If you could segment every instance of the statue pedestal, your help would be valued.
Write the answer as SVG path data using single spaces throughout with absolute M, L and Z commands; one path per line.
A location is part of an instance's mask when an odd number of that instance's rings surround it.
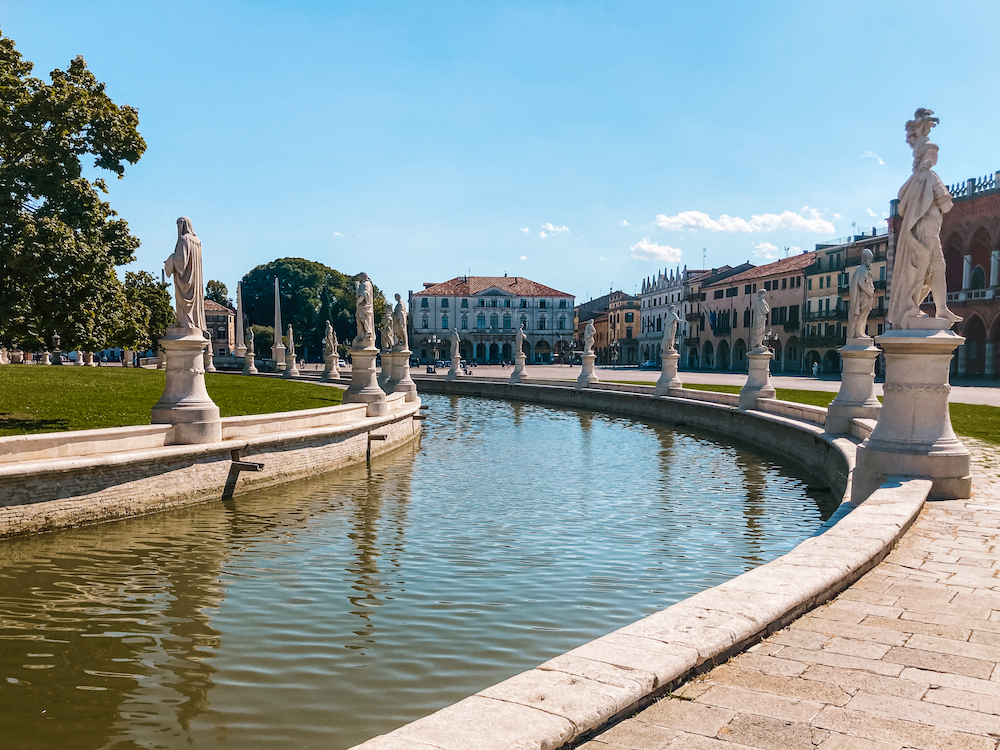
M 204 352 L 209 343 L 203 336 L 168 330 L 166 336 L 160 339 L 160 346 L 167 353 L 166 382 L 164 393 L 152 410 L 151 419 L 152 424 L 172 424 L 174 428 L 174 444 L 193 444 L 217 442 L 222 441 L 222 426 L 219 409 L 206 392 L 204 377 Z
M 294 353 L 289 353 L 285 355 L 283 375 L 283 378 L 290 378 L 299 376 L 300 372 L 297 368 L 296 359 Z
M 949 374 L 953 351 L 966 340 L 949 330 L 902 329 L 892 331 L 875 339 L 884 352 L 886 364 L 883 407 L 875 430 L 858 448 L 852 488 L 852 502 L 862 502 L 890 476 L 930 478 L 933 482 L 930 496 L 939 499 L 957 499 L 971 497 L 970 453 L 953 432 L 948 408 Z
M 517 384 L 522 382 L 522 379 L 527 378 L 527 376 L 524 372 L 524 368 L 526 360 L 526 356 L 523 352 L 519 352 L 515 357 L 515 367 L 510 377 L 509 384 Z
M 775 398 L 776 392 L 770 383 L 769 374 L 769 366 L 774 354 L 769 350 L 762 352 L 752 352 L 747 354 L 749 362 L 747 384 L 740 390 L 738 408 L 742 410 L 755 409 L 758 398 Z
M 206 348 L 204 356 L 205 372 L 216 372 L 216 369 L 214 365 L 214 357 L 211 348 L 211 342 L 207 341 L 208 345 Z
M 244 357 L 244 364 L 242 372 L 243 375 L 254 375 L 258 373 L 258 370 L 255 366 L 255 356 L 253 352 L 248 349 Z
M 594 366 L 596 359 L 596 355 L 592 353 L 585 353 L 582 358 L 582 369 L 574 387 L 578 390 L 600 382 L 594 370 Z
M 39 363 L 41 365 L 51 365 L 51 354 L 47 351 L 43 351 Z
M 337 365 L 337 354 L 329 355 L 329 354 L 324 357 L 324 369 L 319 381 L 323 382 L 328 382 L 335 378 L 339 378 L 340 376 L 339 369 Z
M 51 364 L 54 365 L 63 365 L 62 359 L 61 352 L 58 348 L 53 351 L 52 355 Z
M 84 366 L 84 353 L 80 350 L 76 350 L 76 355 L 73 364 L 76 366 Z
M 682 383 L 677 374 L 678 368 L 679 353 L 672 349 L 662 354 L 661 374 L 655 385 L 655 396 L 662 396 L 669 395 L 670 388 L 678 388 L 682 387 Z
M 377 378 L 377 382 L 380 388 L 387 394 L 393 392 L 386 386 L 391 379 L 393 363 L 389 356 L 389 351 L 381 352 L 380 358 L 381 360 L 381 369 Z
M 86 352 L 84 355 L 84 365 L 90 367 L 95 367 L 98 365 L 94 360 L 94 352 Z
M 456 380 L 460 376 L 461 372 L 459 368 L 460 366 L 460 358 L 452 358 L 450 362 L 450 367 L 445 379 L 447 381 L 451 381 Z
M 387 413 L 386 393 L 378 386 L 376 373 L 375 360 L 379 353 L 378 348 L 372 347 L 352 349 L 351 385 L 344 394 L 343 403 L 366 403 L 368 407 L 368 416 L 382 416 Z
M 237 358 L 245 357 L 247 352 L 247 348 L 244 344 L 240 344 L 235 348 L 234 352 L 234 356 L 239 357 Z
M 417 397 L 417 387 L 410 375 L 409 362 L 412 352 L 407 350 L 392 351 L 384 355 L 383 361 L 389 357 L 390 376 L 385 385 L 387 393 L 405 393 L 405 401 L 414 401 Z
M 24 364 L 24 355 L 23 351 L 14 349 L 10 353 L 10 364 Z
M 838 395 L 829 406 L 825 424 L 826 432 L 833 434 L 849 434 L 851 430 L 851 420 L 855 418 L 878 419 L 882 406 L 875 394 L 875 363 L 880 351 L 873 343 L 873 339 L 867 337 L 849 340 L 846 346 L 839 349 L 842 360 L 842 373 L 841 384 Z
M 277 372 L 283 371 L 285 364 L 285 353 L 286 349 L 282 342 L 280 344 L 280 334 L 278 334 L 279 343 L 276 344 L 271 347 L 272 358 L 275 363 L 275 367 Z

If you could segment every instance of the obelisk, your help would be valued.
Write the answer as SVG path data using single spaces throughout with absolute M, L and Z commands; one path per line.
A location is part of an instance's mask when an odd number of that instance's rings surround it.
M 274 342 L 272 346 L 272 358 L 275 363 L 275 367 L 277 371 L 282 371 L 285 366 L 285 347 L 282 341 L 279 282 L 277 276 L 275 276 L 274 283 L 274 309 L 275 313 L 274 322 Z
M 237 284 L 237 300 L 236 329 L 236 340 L 235 357 L 244 357 L 246 353 L 247 349 L 245 342 L 243 306 L 242 297 L 242 281 Z

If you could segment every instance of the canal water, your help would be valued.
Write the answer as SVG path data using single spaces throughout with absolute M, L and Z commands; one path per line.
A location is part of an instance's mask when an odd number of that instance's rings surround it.
M 704 434 L 614 416 L 484 399 L 426 396 L 430 408 L 421 442 L 363 467 L 233 499 L 116 523 L 0 542 L 0 746 L 20 749 L 345 748 L 405 723 L 783 554 L 816 529 L 835 510 L 836 502 L 809 474 L 774 457 Z

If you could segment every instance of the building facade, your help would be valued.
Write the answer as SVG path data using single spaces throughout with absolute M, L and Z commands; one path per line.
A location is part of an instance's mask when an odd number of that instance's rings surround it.
M 205 299 L 204 304 L 207 329 L 211 337 L 212 352 L 214 356 L 225 356 L 233 353 L 235 346 L 236 311 L 209 299 Z
M 655 276 L 643 280 L 640 298 L 641 324 L 639 339 L 641 361 L 657 367 L 661 366 L 661 348 L 663 319 L 672 304 L 680 319 L 674 345 L 680 350 L 684 339 L 689 337 L 691 313 L 696 308 L 698 303 L 690 298 L 690 293 L 696 280 L 707 275 L 710 271 L 700 270 L 690 270 L 685 267 L 674 270 L 666 269 Z M 700 320 L 694 315 L 694 321 Z
M 570 353 L 574 346 L 574 296 L 521 277 L 487 277 L 461 276 L 442 283 L 425 283 L 423 290 L 409 293 L 410 317 L 410 348 L 424 364 L 433 361 L 435 349 L 441 359 L 450 359 L 450 342 L 454 329 L 459 333 L 461 358 L 479 364 L 494 364 L 513 361 L 516 331 L 523 326 L 525 334 L 523 349 L 529 363 L 550 363 L 555 357 Z
M 684 317 L 687 324 L 687 331 L 685 337 L 677 343 L 678 351 L 682 353 L 679 365 L 688 369 L 711 369 L 715 367 L 714 349 L 707 365 L 703 360 L 703 342 L 712 338 L 711 319 L 705 306 L 708 297 L 703 287 L 719 283 L 726 279 L 753 269 L 753 264 L 746 262 L 736 267 L 726 265 L 706 271 L 702 275 L 690 278 L 684 284 L 684 299 L 687 304 Z
M 598 363 L 613 365 L 639 365 L 639 337 L 641 320 L 640 298 L 634 296 L 622 295 L 610 303 L 608 309 L 609 347 L 598 352 Z
M 771 309 L 769 326 L 764 342 L 775 354 L 770 366 L 773 372 L 794 372 L 802 369 L 802 312 L 806 293 L 805 271 L 815 260 L 815 253 L 807 252 L 719 279 L 708 281 L 701 286 L 701 314 L 708 324 L 702 332 L 701 349 L 701 367 L 707 369 L 745 371 L 748 363 L 747 352 L 753 344 L 749 339 L 751 319 L 751 306 L 759 291 L 763 290 Z

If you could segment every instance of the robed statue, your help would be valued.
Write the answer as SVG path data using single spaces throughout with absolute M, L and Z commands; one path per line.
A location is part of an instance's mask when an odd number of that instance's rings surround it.
M 874 305 L 875 299 L 875 290 L 871 267 L 873 256 L 871 249 L 865 248 L 862 253 L 862 262 L 851 275 L 849 283 L 849 292 L 848 339 L 859 339 L 867 337 L 867 318 Z
M 287 327 L 287 350 L 288 354 L 292 356 L 294 362 L 295 354 L 295 346 L 293 334 L 293 329 L 291 323 Z
M 383 314 L 381 330 L 382 338 L 381 342 L 383 351 L 388 352 L 394 346 L 395 342 L 392 314 L 392 308 L 387 302 Z
M 194 232 L 191 220 L 186 217 L 177 218 L 178 238 L 173 253 L 164 261 L 165 275 L 173 277 L 174 285 L 175 324 L 172 328 L 183 329 L 185 333 L 202 336 L 207 326 L 204 309 L 204 292 L 201 242 Z
M 947 320 L 949 325 L 963 319 L 948 309 L 945 264 L 940 236 L 943 214 L 952 209 L 952 199 L 948 189 L 932 169 L 937 164 L 938 146 L 928 140 L 930 131 L 939 121 L 930 109 L 917 109 L 913 119 L 906 123 L 907 142 L 913 150 L 913 173 L 900 189 L 898 209 L 902 222 L 898 236 L 892 269 L 892 282 L 887 318 L 894 328 L 939 328 L 925 319 L 929 317 L 919 309 L 928 292 L 933 294 L 936 318 Z
M 459 334 L 457 329 L 453 329 L 453 333 L 451 339 L 451 358 L 453 362 L 458 362 L 460 359 L 460 341 Z
M 751 310 L 751 331 L 750 338 L 752 346 L 751 353 L 764 353 L 768 350 L 764 345 L 763 341 L 768 323 L 770 307 L 765 298 L 764 290 L 760 290 L 756 299 L 753 303 Z
M 515 335 L 515 350 L 514 352 L 515 356 L 523 356 L 523 343 L 525 339 L 523 325 L 520 326 Z
M 338 345 L 333 327 L 330 321 L 327 321 L 325 333 L 323 341 L 324 354 L 324 358 L 330 356 L 337 356 L 337 349 Z
M 663 321 L 663 337 L 661 343 L 661 352 L 664 353 L 675 351 L 675 340 L 680 319 L 673 305 L 670 305 Z
M 373 287 L 366 273 L 362 271 L 358 276 L 355 283 L 356 289 L 356 312 L 357 336 L 353 342 L 354 348 L 365 348 L 374 347 L 375 339 L 374 308 Z
M 392 312 L 392 322 L 393 334 L 395 341 L 395 350 L 400 351 L 408 349 L 407 316 L 407 312 L 405 307 L 401 300 L 401 295 L 397 293 L 394 295 L 396 302 L 395 306 Z
M 584 331 L 584 354 L 586 355 L 593 354 L 593 348 L 595 337 L 595 328 L 592 319 L 588 321 Z
M 249 353 L 251 357 L 255 354 L 255 339 L 253 329 L 249 328 L 246 333 L 246 337 L 245 344 Z

